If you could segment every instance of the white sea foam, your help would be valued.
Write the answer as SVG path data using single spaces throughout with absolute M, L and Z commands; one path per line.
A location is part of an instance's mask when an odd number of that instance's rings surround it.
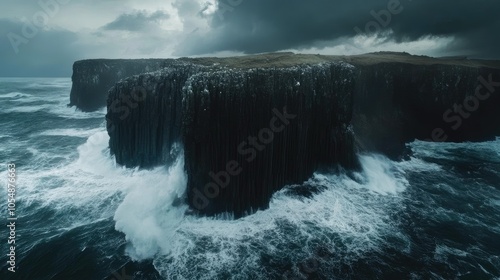
M 26 97 L 30 97 L 33 95 L 19 92 L 9 92 L 11 93 L 1 94 L 0 93 L 0 98 L 17 98 Z
M 67 100 L 62 100 L 59 105 L 53 106 L 50 107 L 49 112 L 52 114 L 57 115 L 64 118 L 71 119 L 81 119 L 98 118 L 102 118 L 104 121 L 104 117 L 107 111 L 107 108 L 105 107 L 93 112 L 83 112 L 73 107 L 68 107 L 66 106 Z
M 44 207 L 54 210 L 57 225 L 65 230 L 101 219 L 114 217 L 116 229 L 124 233 L 128 242 L 127 253 L 134 259 L 139 260 L 153 258 L 155 266 L 164 278 L 213 279 L 220 276 L 221 271 L 230 274 L 236 279 L 252 276 L 257 280 L 261 268 L 265 266 L 262 261 L 264 255 L 274 260 L 289 259 L 297 265 L 312 255 L 318 246 L 336 255 L 333 260 L 345 265 L 385 246 L 397 246 L 398 251 L 409 252 L 409 239 L 401 229 L 397 217 L 404 207 L 403 195 L 408 185 L 405 175 L 410 171 L 441 171 L 441 166 L 416 158 L 398 163 L 378 155 L 364 155 L 359 157 L 364 170 L 354 175 L 354 180 L 346 174 L 316 174 L 306 183 L 320 188 L 322 192 L 310 198 L 293 196 L 287 188 L 275 194 L 268 209 L 238 220 L 189 216 L 184 214 L 188 205 L 176 201 L 184 195 L 186 184 L 186 177 L 181 156 L 171 168 L 157 168 L 153 170 L 126 169 L 117 165 L 109 153 L 108 145 L 109 137 L 104 127 L 95 130 L 73 129 L 52 129 L 39 134 L 46 136 L 63 136 L 88 137 L 87 141 L 71 155 L 45 153 L 42 148 L 24 148 L 37 159 L 19 170 L 19 184 L 22 188 L 23 209 L 29 209 L 35 202 L 38 209 Z M 444 246 L 437 246 L 434 258 L 444 261 L 450 256 L 462 256 L 466 253 Z M 38 162 L 42 162 L 51 156 L 69 157 L 63 164 L 47 169 L 36 169 Z M 427 216 L 445 220 L 455 218 L 454 213 L 437 209 Z M 475 149 L 495 150 L 496 143 L 486 143 L 483 148 L 480 143 Z M 94 113 L 83 113 L 78 117 L 103 116 L 104 110 Z M 499 200 L 495 198 L 488 202 L 493 206 L 498 206 Z M 75 114 L 74 110 L 67 108 L 62 110 L 69 114 Z M 424 147 L 432 152 L 432 147 L 446 150 L 441 146 Z M 450 144 L 450 148 L 462 147 L 457 144 Z M 6 173 L 2 170 L 0 177 L 5 177 Z
M 409 183 L 404 176 L 404 171 L 395 163 L 380 155 L 370 155 L 368 156 L 360 156 L 360 160 L 363 167 L 363 173 L 361 177 L 368 178 L 362 186 L 372 191 L 382 194 L 396 194 L 403 191 Z
M 152 258 L 158 250 L 165 252 L 169 252 L 175 238 L 175 232 L 183 218 L 187 206 L 174 207 L 172 203 L 182 198 L 185 192 L 187 181 L 187 177 L 184 172 L 184 161 L 181 156 L 177 161 L 170 169 L 166 175 L 158 174 L 157 179 L 159 180 L 146 184 L 142 183 L 133 187 L 115 213 L 116 229 L 126 233 L 126 238 L 133 246 L 129 247 L 128 253 L 136 259 Z
M 435 248 L 434 254 L 434 258 L 439 261 L 445 262 L 446 263 L 447 262 L 449 257 L 451 256 L 455 256 L 464 257 L 468 255 L 468 253 L 462 250 L 455 248 L 450 247 L 443 244 L 437 244 Z
M 491 205 L 494 206 L 499 207 L 500 210 L 500 199 L 491 199 L 489 200 Z
M 326 175 L 316 174 L 308 184 L 326 187 L 323 192 L 310 199 L 301 199 L 289 195 L 286 189 L 275 194 L 268 209 L 237 220 L 189 216 L 184 215 L 187 206 L 172 206 L 174 200 L 180 197 L 185 190 L 186 178 L 183 168 L 183 160 L 179 159 L 162 181 L 150 185 L 142 184 L 131 189 L 115 214 L 116 228 L 125 233 L 130 246 L 127 251 L 133 259 L 141 259 L 154 258 L 155 267 L 166 277 L 170 275 L 181 275 L 187 279 L 200 277 L 200 270 L 207 276 L 198 279 L 212 279 L 222 271 L 231 271 L 237 275 L 252 275 L 260 266 L 259 262 L 261 254 L 281 254 L 279 247 L 287 248 L 292 247 L 303 248 L 305 244 L 322 239 L 322 245 L 331 251 L 340 250 L 347 254 L 344 258 L 360 258 L 365 252 L 377 249 L 388 235 L 400 240 L 404 247 L 409 246 L 407 239 L 398 229 L 395 222 L 389 217 L 394 205 L 400 203 L 399 193 L 404 190 L 407 183 L 395 164 L 380 156 L 372 155 L 361 157 L 363 172 L 357 175 L 363 180 L 359 183 L 350 179 L 345 175 Z M 244 270 L 237 264 L 236 259 L 245 260 Z M 296 252 L 298 263 L 303 253 Z M 250 244 L 259 244 L 260 249 Z
M 35 203 L 39 206 L 57 210 L 59 217 L 58 226 L 65 228 L 71 228 L 83 224 L 94 222 L 99 219 L 112 217 L 124 195 L 133 187 L 157 183 L 166 173 L 165 167 L 149 171 L 141 171 L 128 169 L 118 166 L 110 155 L 108 145 L 109 137 L 104 127 L 89 137 L 85 144 L 79 146 L 76 155 L 71 155 L 47 153 L 34 148 L 28 148 L 27 152 L 31 153 L 35 157 L 29 166 L 20 167 L 18 174 L 18 184 L 23 187 L 20 197 L 28 210 L 30 206 Z M 55 157 L 68 158 L 59 166 L 45 166 L 45 161 Z M 1 176 L 7 175 L 2 171 Z M 39 168 L 42 164 L 46 168 Z
M 0 98 L 11 99 L 10 101 L 18 102 L 20 105 L 13 106 L 4 111 L 6 113 L 32 113 L 40 111 L 44 111 L 64 118 L 71 119 L 103 118 L 107 111 L 105 106 L 102 108 L 93 112 L 83 112 L 78 110 L 74 107 L 67 107 L 69 100 L 69 96 L 71 88 L 71 80 L 63 78 L 62 79 L 50 80 L 41 79 L 40 80 L 25 87 L 42 90 L 36 94 L 30 94 L 19 92 L 12 92 L 4 94 L 0 94 Z M 29 103 L 44 101 L 44 104 L 36 106 Z
M 80 111 L 73 107 L 67 107 L 65 99 L 56 104 L 38 105 L 31 106 L 27 105 L 15 106 L 4 111 L 6 113 L 32 113 L 40 111 L 44 111 L 58 116 L 63 118 L 70 119 L 79 119 L 100 118 L 104 119 L 107 109 L 104 107 L 96 111 L 92 112 L 84 112 Z
M 71 87 L 72 83 L 71 79 L 69 78 L 53 78 L 49 79 L 42 78 L 38 79 L 30 79 L 30 83 L 26 85 L 23 87 L 35 89 L 51 88 L 66 88 Z
M 411 157 L 410 160 L 406 160 L 398 163 L 397 166 L 401 168 L 402 170 L 407 171 L 418 171 L 422 172 L 424 171 L 433 172 L 437 172 L 442 171 L 442 168 L 438 164 L 427 162 L 419 158 L 413 157 Z
M 7 101 L 22 103 L 31 103 L 35 102 L 46 101 L 44 97 L 39 95 L 30 94 L 19 92 L 10 92 L 12 93 L 4 94 L 0 94 L 0 99 L 10 99 Z
M 54 129 L 45 131 L 37 135 L 44 136 L 65 136 L 74 137 L 87 138 L 93 135 L 102 130 L 101 128 L 91 129 L 76 129 L 73 128 L 69 129 Z
M 112 162 L 105 150 L 107 145 L 105 131 L 101 131 L 91 136 L 85 144 L 79 147 L 79 155 L 77 160 L 72 163 L 54 167 L 48 170 L 38 170 L 37 166 L 33 166 L 33 170 L 24 173 L 19 179 L 23 184 L 26 192 L 26 197 L 33 196 L 33 200 L 40 200 L 45 204 L 52 204 L 56 205 L 60 203 L 65 204 L 88 202 L 83 199 L 91 193 L 93 188 L 98 187 L 92 180 L 98 176 L 90 171 L 86 167 L 90 165 L 100 165 L 99 171 L 103 167 L 103 163 L 108 163 L 108 167 Z M 40 182 L 52 178 L 57 178 L 63 181 L 63 184 L 54 185 L 41 183 Z M 43 154 L 39 150 L 32 148 L 28 148 L 29 152 L 36 156 Z M 91 187 L 90 189 L 86 188 L 82 184 Z M 26 179 L 26 183 L 21 181 Z M 31 179 L 36 182 L 30 182 Z M 113 166 L 113 170 L 117 169 Z
M 48 107 L 46 106 L 16 106 L 9 109 L 7 109 L 3 112 L 8 113 L 31 113 L 44 110 Z
M 37 103 L 43 101 L 42 98 L 32 96 L 30 97 L 24 97 L 16 99 L 12 99 L 11 101 L 25 104 L 33 103 Z
M 498 162 L 500 161 L 500 137 L 495 140 L 484 142 L 472 143 L 468 142 L 460 143 L 451 143 L 447 142 L 443 143 L 419 141 L 419 140 L 413 141 L 410 145 L 416 156 L 420 158 L 435 158 L 451 160 L 464 160 L 460 156 L 460 154 L 468 154 L 468 157 L 485 160 L 492 160 Z M 462 151 L 461 153 L 457 153 L 457 151 Z

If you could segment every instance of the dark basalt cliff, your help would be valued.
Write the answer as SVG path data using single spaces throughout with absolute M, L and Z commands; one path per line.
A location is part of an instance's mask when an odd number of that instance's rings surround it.
M 327 63 L 301 67 L 234 69 L 216 66 L 207 67 L 188 63 L 181 63 L 161 71 L 132 77 L 117 84 L 109 93 L 107 118 L 111 150 L 119 164 L 130 166 L 150 167 L 167 163 L 175 158 L 178 144 L 184 147 L 185 165 L 188 176 L 188 200 L 195 210 L 205 214 L 231 212 L 238 216 L 267 206 L 272 193 L 286 185 L 306 181 L 316 170 L 334 168 L 339 164 L 347 168 L 357 168 L 354 145 L 354 136 L 350 127 L 354 82 L 353 67 L 345 63 Z
M 122 79 L 135 75 L 159 70 L 169 66 L 174 60 L 162 59 L 126 60 L 113 60 L 102 59 L 98 60 L 86 60 L 74 62 L 72 80 L 73 84 L 70 96 L 70 102 L 67 106 L 74 106 L 83 111 L 94 111 L 106 106 L 107 93 L 116 83 Z
M 500 110 L 500 91 L 500 83 L 494 88 L 495 81 L 500 81 L 500 70 L 487 67 L 474 67 L 459 65 L 436 64 L 432 65 L 419 65 L 404 63 L 389 63 L 385 62 L 366 66 L 358 66 L 358 74 L 354 96 L 354 109 L 353 124 L 358 144 L 362 150 L 380 152 L 392 158 L 399 158 L 406 144 L 415 139 L 438 142 L 484 141 L 493 139 L 500 134 Z M 487 85 L 490 78 L 494 80 L 493 85 Z
M 341 167 L 354 169 L 358 167 L 355 154 L 360 151 L 380 152 L 393 158 L 401 158 L 406 143 L 415 139 L 438 141 L 482 141 L 500 135 L 499 115 L 500 63 L 470 60 L 445 60 L 391 53 L 383 53 L 348 57 L 305 55 L 282 53 L 232 58 L 208 58 L 186 59 L 172 62 L 163 70 L 128 78 L 116 84 L 109 92 L 107 117 L 111 151 L 119 164 L 147 168 L 168 163 L 175 158 L 180 147 L 184 148 L 185 166 L 188 177 L 187 199 L 192 208 L 203 214 L 231 212 L 239 216 L 267 206 L 272 193 L 288 184 L 300 183 L 309 178 L 315 171 Z
M 118 163 L 130 167 L 150 167 L 167 163 L 176 158 L 177 153 L 176 144 L 181 144 L 182 109 L 183 89 L 188 78 L 199 71 L 201 67 L 183 63 L 176 63 L 158 72 L 132 77 L 119 83 L 109 91 L 107 122 L 107 127 L 110 138 L 110 148 Z
M 202 72 L 191 77 L 186 84 L 183 106 L 185 163 L 188 176 L 188 199 L 196 209 L 209 214 L 225 212 L 233 212 L 237 217 L 249 211 L 267 207 L 270 198 L 274 192 L 286 185 L 306 181 L 316 170 L 332 168 L 339 164 L 347 168 L 355 168 L 357 163 L 355 156 L 353 135 L 349 125 L 351 120 L 353 80 L 353 67 L 345 64 L 327 63 L 319 65 L 285 68 L 217 70 Z

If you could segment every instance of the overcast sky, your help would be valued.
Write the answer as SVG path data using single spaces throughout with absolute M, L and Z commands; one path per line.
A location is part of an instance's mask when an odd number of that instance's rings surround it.
M 210 55 L 223 56 L 282 51 L 342 55 L 357 54 L 378 51 L 405 51 L 413 54 L 437 56 L 464 55 L 476 58 L 500 59 L 500 1 L 496 0 L 260 0 L 18 0 L 0 0 L 0 76 L 71 76 L 73 62 L 80 59 L 99 58 L 155 58 Z

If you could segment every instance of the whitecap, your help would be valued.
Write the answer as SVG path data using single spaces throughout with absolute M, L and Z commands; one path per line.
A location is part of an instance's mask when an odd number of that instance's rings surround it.
M 77 151 L 73 154 L 46 152 L 40 149 L 30 148 L 25 149 L 34 157 L 28 165 L 19 166 L 17 185 L 22 189 L 22 193 L 19 197 L 24 204 L 24 208 L 29 209 L 33 203 L 38 204 L 37 209 L 46 207 L 57 211 L 58 225 L 62 228 L 72 228 L 87 223 L 93 223 L 96 219 L 111 218 L 122 199 L 122 195 L 128 188 L 145 183 L 155 182 L 159 179 L 153 175 L 157 173 L 166 173 L 166 170 L 148 171 L 141 171 L 126 169 L 118 166 L 110 155 L 108 146 L 109 136 L 102 126 L 98 131 L 89 137 L 85 143 L 78 147 Z M 54 158 L 63 158 L 62 163 L 57 166 L 47 166 L 44 162 Z M 1 171 L 0 176 L 6 176 L 5 171 Z
M 98 110 L 91 112 L 85 112 L 81 111 L 74 107 L 69 107 L 61 102 L 60 104 L 54 105 L 49 108 L 49 113 L 56 115 L 60 117 L 71 119 L 92 119 L 101 118 L 103 119 L 107 112 L 107 108 L 105 107 L 102 108 Z
M 465 257 L 469 254 L 467 252 L 459 249 L 447 246 L 443 244 L 437 244 L 435 248 L 434 255 L 434 259 L 443 262 L 447 262 L 448 258 L 451 256 Z
M 357 180 L 352 180 L 344 175 L 342 179 L 347 186 L 358 188 L 364 188 L 376 193 L 386 195 L 390 194 L 395 195 L 405 190 L 409 183 L 404 176 L 406 171 L 397 163 L 381 155 L 372 154 L 370 155 L 363 155 L 359 156 L 360 162 L 362 166 L 362 172 L 356 173 L 354 175 Z M 341 178 L 333 178 L 337 180 Z
M 1 94 L 0 93 L 0 98 L 17 98 L 26 97 L 30 97 L 33 95 L 19 92 L 9 92 L 11 93 Z
M 69 129 L 54 129 L 48 130 L 38 134 L 40 136 L 61 136 L 74 137 L 87 138 L 93 135 L 102 130 L 101 128 L 91 129 L 77 129 L 71 128 Z
M 15 106 L 15 107 L 8 109 L 7 109 L 3 112 L 8 113 L 32 113 L 44 110 L 48 107 L 46 106 Z
M 187 177 L 184 171 L 184 161 L 182 155 L 168 171 L 167 174 L 156 174 L 156 181 L 150 181 L 149 184 L 142 183 L 134 186 L 127 195 L 123 202 L 118 208 L 115 214 L 116 229 L 126 233 L 126 239 L 134 246 L 129 246 L 128 251 L 129 255 L 136 259 L 145 259 L 153 257 L 160 250 L 168 252 L 173 248 L 169 245 L 176 243 L 171 243 L 175 237 L 177 228 L 182 221 L 187 205 L 180 207 L 173 207 L 174 202 L 182 198 L 186 189 Z
M 302 252 L 293 252 L 293 261 L 300 262 L 314 251 L 318 243 L 327 250 L 339 253 L 338 261 L 354 260 L 363 257 L 366 253 L 379 250 L 389 237 L 393 239 L 391 246 L 403 246 L 399 250 L 408 251 L 410 247 L 409 238 L 403 234 L 390 214 L 399 209 L 402 199 L 399 195 L 405 188 L 407 183 L 403 172 L 399 170 L 396 163 L 377 155 L 368 155 L 360 158 L 364 169 L 358 176 L 363 177 L 363 182 L 359 183 L 349 178 L 346 174 L 334 175 L 316 174 L 307 184 L 324 188 L 321 193 L 310 198 L 300 198 L 290 195 L 287 188 L 274 194 L 269 208 L 237 220 L 218 217 L 198 217 L 184 214 L 188 205 L 173 206 L 175 200 L 181 197 L 186 187 L 186 176 L 183 169 L 183 160 L 179 159 L 165 176 L 150 184 L 143 183 L 129 190 L 123 202 L 115 213 L 116 229 L 124 232 L 129 243 L 127 252 L 134 260 L 153 259 L 155 266 L 162 276 L 176 275 L 184 278 L 212 279 L 222 272 L 230 271 L 235 278 L 252 275 L 257 278 L 262 254 L 283 254 L 282 249 L 291 247 L 304 248 Z M 243 269 L 238 263 L 242 261 L 246 262 Z M 206 278 L 200 278 L 200 270 L 205 274 Z

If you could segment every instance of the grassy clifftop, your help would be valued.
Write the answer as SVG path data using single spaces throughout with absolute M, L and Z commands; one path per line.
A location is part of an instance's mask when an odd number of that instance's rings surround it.
M 419 65 L 450 65 L 474 67 L 484 67 L 500 69 L 500 61 L 490 60 L 476 60 L 460 57 L 436 58 L 425 56 L 416 56 L 405 53 L 389 52 L 382 52 L 348 56 L 317 55 L 305 54 L 296 54 L 289 52 L 275 53 L 253 55 L 221 58 L 212 57 L 194 58 L 181 58 L 181 60 L 187 60 L 199 64 L 209 66 L 215 64 L 219 64 L 223 66 L 238 68 L 255 68 L 278 67 L 287 67 L 295 65 L 308 64 L 315 64 L 325 62 L 347 62 L 356 66 L 371 65 L 382 63 L 405 63 Z

